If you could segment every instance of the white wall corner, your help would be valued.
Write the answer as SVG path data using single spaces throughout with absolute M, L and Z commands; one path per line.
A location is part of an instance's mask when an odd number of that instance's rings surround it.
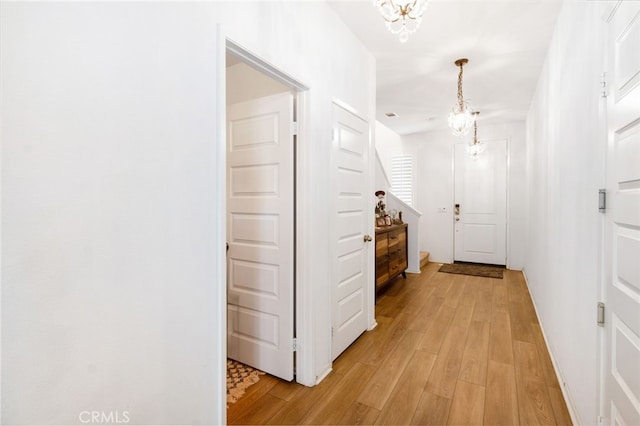
M 584 424 L 579 417 L 574 404 L 572 397 L 564 379 L 564 376 L 556 360 L 556 358 L 547 338 L 547 335 L 536 305 L 535 300 L 531 295 L 531 289 L 527 277 L 526 272 L 523 267 L 522 273 L 524 277 L 525 283 L 530 294 L 530 298 L 534 307 L 534 309 L 544 340 L 547 351 L 549 353 L 555 373 L 557 377 L 563 397 L 573 424 L 578 425 Z

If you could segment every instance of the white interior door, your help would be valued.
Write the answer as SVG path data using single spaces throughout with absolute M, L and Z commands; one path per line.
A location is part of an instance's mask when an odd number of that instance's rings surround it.
M 604 406 L 606 423 L 613 425 L 640 425 L 640 419 L 640 1 L 623 1 L 618 4 L 608 23 L 608 46 L 609 55 L 607 76 L 609 80 L 608 113 L 607 192 L 608 198 L 605 261 L 610 273 L 605 286 L 606 308 L 605 335 L 605 379 Z
M 286 380 L 293 380 L 294 293 L 294 144 L 292 132 L 293 112 L 293 97 L 290 92 L 230 105 L 227 112 L 227 230 L 229 247 L 228 254 L 228 357 L 252 366 Z
M 368 293 L 373 287 L 369 283 L 367 255 L 373 243 L 363 241 L 368 228 L 368 201 L 373 195 L 367 194 L 369 170 L 369 127 L 367 122 L 334 103 L 332 113 L 333 152 L 332 171 L 332 197 L 334 202 L 332 241 L 332 358 L 333 360 L 367 329 L 366 303 Z
M 506 265 L 506 220 L 507 140 L 492 140 L 486 142 L 486 149 L 478 157 L 472 158 L 468 155 L 465 144 L 456 144 L 454 164 L 455 173 L 454 182 L 454 260 L 489 264 Z

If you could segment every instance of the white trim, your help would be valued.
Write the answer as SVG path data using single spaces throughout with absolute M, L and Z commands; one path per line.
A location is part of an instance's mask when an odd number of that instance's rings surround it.
M 221 349 L 215 353 L 214 369 L 221 375 L 216 387 L 216 400 L 211 402 L 216 405 L 214 411 L 217 415 L 213 420 L 213 424 L 226 424 L 227 413 L 226 408 L 227 309 L 226 266 L 226 71 L 225 38 L 222 25 L 216 24 L 216 47 L 213 53 L 217 56 L 216 61 L 216 121 L 216 133 L 213 140 L 215 147 L 215 184 L 212 190 L 213 198 L 212 202 L 218 207 L 218 214 L 214 226 L 214 234 L 217 238 L 214 247 L 212 258 L 217 276 L 213 285 L 215 286 L 214 293 L 216 297 L 213 303 L 216 308 L 213 314 L 213 321 L 217 324 L 217 328 L 213 346 Z
M 317 384 L 314 373 L 315 348 L 314 319 L 314 310 L 311 266 L 313 262 L 313 247 L 311 239 L 312 231 L 312 210 L 306 207 L 311 205 L 311 197 L 313 193 L 309 171 L 312 170 L 311 163 L 311 130 L 309 125 L 310 121 L 310 96 L 308 92 L 298 92 L 296 107 L 297 111 L 298 129 L 296 155 L 296 266 L 296 294 L 295 298 L 296 308 L 296 334 L 299 346 L 296 356 L 296 382 L 308 386 L 313 386 Z
M 578 425 L 583 424 L 578 417 L 577 412 L 574 407 L 573 401 L 568 388 L 566 387 L 566 383 L 553 354 L 547 338 L 543 324 L 540 320 L 540 316 L 534 299 L 531 294 L 529 283 L 526 274 L 524 267 L 522 272 L 529 295 L 532 302 L 541 331 L 545 342 L 546 348 L 552 362 L 554 370 L 559 382 L 561 391 L 573 425 Z
M 319 384 L 333 371 L 331 367 L 329 367 L 321 374 L 315 377 L 315 385 Z
M 607 218 L 611 213 L 600 214 L 599 222 L 598 261 L 598 270 L 597 301 L 607 303 L 607 283 L 612 274 L 611 264 L 612 260 L 608 248 L 610 241 L 610 226 Z M 597 327 L 597 363 L 599 371 L 596 378 L 597 382 L 597 397 L 598 417 L 603 418 L 607 412 L 606 402 L 607 354 L 607 327 Z M 598 145 L 601 162 L 601 171 L 599 188 L 607 188 L 608 157 L 607 97 L 600 97 L 598 116 L 600 130 L 597 138 L 601 141 Z M 604 59 L 605 65 L 608 57 L 609 43 L 604 43 Z M 607 21 L 619 6 L 618 2 L 607 16 Z
M 372 125 L 370 120 L 366 119 L 364 114 L 362 114 L 355 108 L 354 108 L 345 102 L 337 98 L 333 97 L 331 99 L 332 103 L 349 112 L 364 121 L 369 125 L 369 141 L 371 146 L 372 138 Z
M 297 79 L 278 69 L 278 68 L 259 57 L 240 45 L 229 39 L 226 39 L 226 52 L 230 53 L 242 60 L 244 63 L 265 74 L 277 81 L 297 91 L 305 91 L 309 89 L 309 87 L 303 84 Z
M 297 346 L 295 357 L 296 370 L 295 381 L 306 386 L 313 386 L 317 383 L 314 373 L 314 363 L 315 337 L 313 325 L 314 311 L 311 272 L 313 250 L 309 238 L 312 232 L 311 210 L 306 207 L 312 203 L 309 195 L 313 193 L 309 173 L 311 169 L 311 141 L 310 124 L 308 86 L 280 70 L 230 39 L 225 39 L 225 52 L 230 53 L 260 72 L 296 91 L 296 116 L 298 131 L 296 138 L 296 171 L 295 208 L 296 222 L 295 237 L 295 323 Z M 226 195 L 226 174 L 222 193 Z M 226 313 L 226 299 L 223 311 Z M 226 103 L 226 95 L 222 102 Z
M 511 269 L 510 254 L 510 213 L 511 209 L 510 184 L 511 160 L 511 138 L 507 136 L 506 141 L 506 199 L 505 232 L 505 266 L 507 269 Z

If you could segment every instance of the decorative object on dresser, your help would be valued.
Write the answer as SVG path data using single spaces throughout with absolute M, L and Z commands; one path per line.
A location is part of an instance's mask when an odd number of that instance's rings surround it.
M 376 258 L 376 278 L 375 285 L 376 293 L 380 288 L 385 286 L 400 274 L 406 279 L 406 270 L 408 266 L 407 249 L 407 240 L 408 224 L 401 224 L 376 228 L 376 234 L 375 238 L 376 244 L 376 248 L 375 252 Z

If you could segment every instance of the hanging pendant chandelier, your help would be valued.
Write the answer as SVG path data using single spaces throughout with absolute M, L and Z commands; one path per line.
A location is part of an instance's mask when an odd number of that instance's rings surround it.
M 476 159 L 480 156 L 480 154 L 484 151 L 486 147 L 485 143 L 478 140 L 477 135 L 477 117 L 480 113 L 476 111 L 472 113 L 473 117 L 473 121 L 474 133 L 473 138 L 471 142 L 467 147 L 467 152 L 471 158 Z
M 455 136 L 463 136 L 468 133 L 474 121 L 471 113 L 463 97 L 462 84 L 463 70 L 463 66 L 468 63 L 468 59 L 463 59 L 455 60 L 455 65 L 459 67 L 457 93 L 458 101 L 449 115 L 448 120 L 449 126 Z
M 403 43 L 407 41 L 410 34 L 416 32 L 422 22 L 422 18 L 427 6 L 428 0 L 374 0 L 376 5 L 384 19 L 387 27 L 391 33 L 399 35 L 399 40 Z

